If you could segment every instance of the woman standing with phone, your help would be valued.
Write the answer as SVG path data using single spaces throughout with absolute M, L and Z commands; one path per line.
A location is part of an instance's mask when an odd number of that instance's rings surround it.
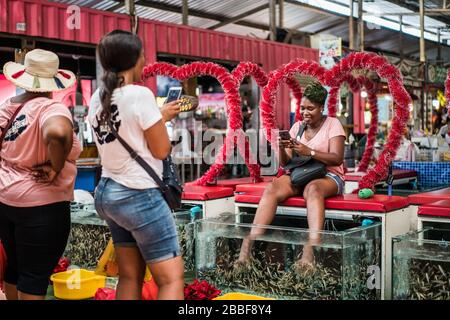
M 128 152 L 112 133 L 108 126 L 113 126 L 118 133 L 151 167 L 161 179 L 163 168 L 162 160 L 170 154 L 171 146 L 164 122 L 169 120 L 179 113 L 178 100 L 165 107 L 163 114 L 158 108 L 153 93 L 146 87 L 132 84 L 140 81 L 145 59 L 141 41 L 137 35 L 126 31 L 115 30 L 103 37 L 98 46 L 98 52 L 103 69 L 103 86 L 94 93 L 90 106 L 89 121 L 95 131 L 95 141 L 100 154 L 103 168 L 102 177 L 95 194 L 95 205 L 99 215 L 105 219 L 111 231 L 119 270 L 119 281 L 116 295 L 117 299 L 140 300 L 146 266 L 148 266 L 159 289 L 158 299 L 184 299 L 184 269 L 173 215 L 156 183 Z

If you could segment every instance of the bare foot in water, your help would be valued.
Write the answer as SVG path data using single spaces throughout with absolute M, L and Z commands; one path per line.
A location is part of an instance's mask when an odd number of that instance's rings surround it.
M 242 243 L 242 244 L 238 260 L 234 262 L 234 266 L 235 268 L 244 267 L 249 265 L 252 257 L 251 254 L 252 242 L 249 238 L 245 238 Z
M 314 270 L 315 260 L 314 254 L 312 246 L 305 246 L 303 249 L 302 255 L 301 259 L 297 261 L 295 265 L 295 269 L 300 272 L 310 272 Z

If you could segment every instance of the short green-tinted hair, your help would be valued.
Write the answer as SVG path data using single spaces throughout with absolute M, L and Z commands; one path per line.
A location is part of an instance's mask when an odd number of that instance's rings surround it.
M 303 97 L 306 98 L 312 102 L 324 106 L 327 98 L 328 93 L 326 89 L 319 83 L 317 82 L 313 82 L 306 87 L 303 94 Z

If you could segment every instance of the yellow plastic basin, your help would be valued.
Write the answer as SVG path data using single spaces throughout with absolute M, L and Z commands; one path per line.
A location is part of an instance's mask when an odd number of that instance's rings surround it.
M 231 292 L 224 295 L 215 298 L 212 300 L 273 300 L 275 299 L 263 297 L 259 296 L 236 292 Z
M 104 276 L 95 274 L 94 271 L 90 271 L 85 269 L 72 269 L 67 271 L 53 274 L 50 278 L 53 283 L 55 297 L 59 299 L 70 300 L 76 300 L 93 298 L 98 288 L 105 287 L 106 277 Z

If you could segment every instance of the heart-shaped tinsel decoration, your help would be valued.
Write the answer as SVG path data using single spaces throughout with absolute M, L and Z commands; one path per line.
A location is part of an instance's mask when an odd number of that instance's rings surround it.
M 352 72 L 359 69 L 374 71 L 382 78 L 386 79 L 395 104 L 395 114 L 387 143 L 376 164 L 359 183 L 359 189 L 369 188 L 373 189 L 375 184 L 385 178 L 388 167 L 394 158 L 400 145 L 403 132 L 409 117 L 409 106 L 411 99 L 403 85 L 401 73 L 383 57 L 370 53 L 353 53 L 344 58 L 331 69 L 327 70 L 316 62 L 307 61 L 302 59 L 296 59 L 267 74 L 256 64 L 248 62 L 241 62 L 231 74 L 222 66 L 208 62 L 196 62 L 178 67 L 167 63 L 154 63 L 145 67 L 143 73 L 143 80 L 155 75 L 162 75 L 181 80 L 203 75 L 215 77 L 223 88 L 227 105 L 228 125 L 229 131 L 214 163 L 205 175 L 195 183 L 203 185 L 216 179 L 223 169 L 227 159 L 232 155 L 235 145 L 244 157 L 251 176 L 258 182 L 260 178 L 260 168 L 253 157 L 242 129 L 242 119 L 241 100 L 239 94 L 239 87 L 243 79 L 247 76 L 252 76 L 260 87 L 264 88 L 262 94 L 260 109 L 262 122 L 268 141 L 274 145 L 276 137 L 272 134 L 277 128 L 275 116 L 276 93 L 282 83 L 287 83 L 297 101 L 296 121 L 301 119 L 300 105 L 302 90 L 295 76 L 299 74 L 316 78 L 322 85 L 331 87 L 329 94 L 328 104 L 329 116 L 335 116 L 337 107 L 339 88 L 344 82 L 348 83 L 352 91 L 359 91 L 363 86 L 367 89 L 372 119 L 366 149 L 358 171 L 365 171 L 373 154 L 378 116 L 376 92 L 376 85 L 365 76 L 353 77 Z
M 276 128 L 274 118 L 271 114 L 275 104 L 276 93 L 280 85 L 295 74 L 307 75 L 315 78 L 324 85 L 331 87 L 331 97 L 336 96 L 338 89 L 343 82 L 349 82 L 356 90 L 356 82 L 359 88 L 364 85 L 371 94 L 371 111 L 376 114 L 374 88 L 371 88 L 371 84 L 362 78 L 353 80 L 351 76 L 353 71 L 362 69 L 376 72 L 380 77 L 386 79 L 395 104 L 395 116 L 392 122 L 392 127 L 386 145 L 375 166 L 359 182 L 359 189 L 369 188 L 373 190 L 375 184 L 386 177 L 389 165 L 393 160 L 400 145 L 403 133 L 409 117 L 409 106 L 411 99 L 402 82 L 402 77 L 398 69 L 393 66 L 383 57 L 370 53 L 353 53 L 344 58 L 330 70 L 326 70 L 315 62 L 309 62 L 302 59 L 294 60 L 271 73 L 269 81 L 263 92 L 261 106 L 262 120 L 268 141 L 275 143 L 272 131 Z M 337 97 L 335 102 L 331 101 L 331 114 L 336 111 L 332 105 L 337 103 Z M 371 139 L 375 139 L 372 126 Z

